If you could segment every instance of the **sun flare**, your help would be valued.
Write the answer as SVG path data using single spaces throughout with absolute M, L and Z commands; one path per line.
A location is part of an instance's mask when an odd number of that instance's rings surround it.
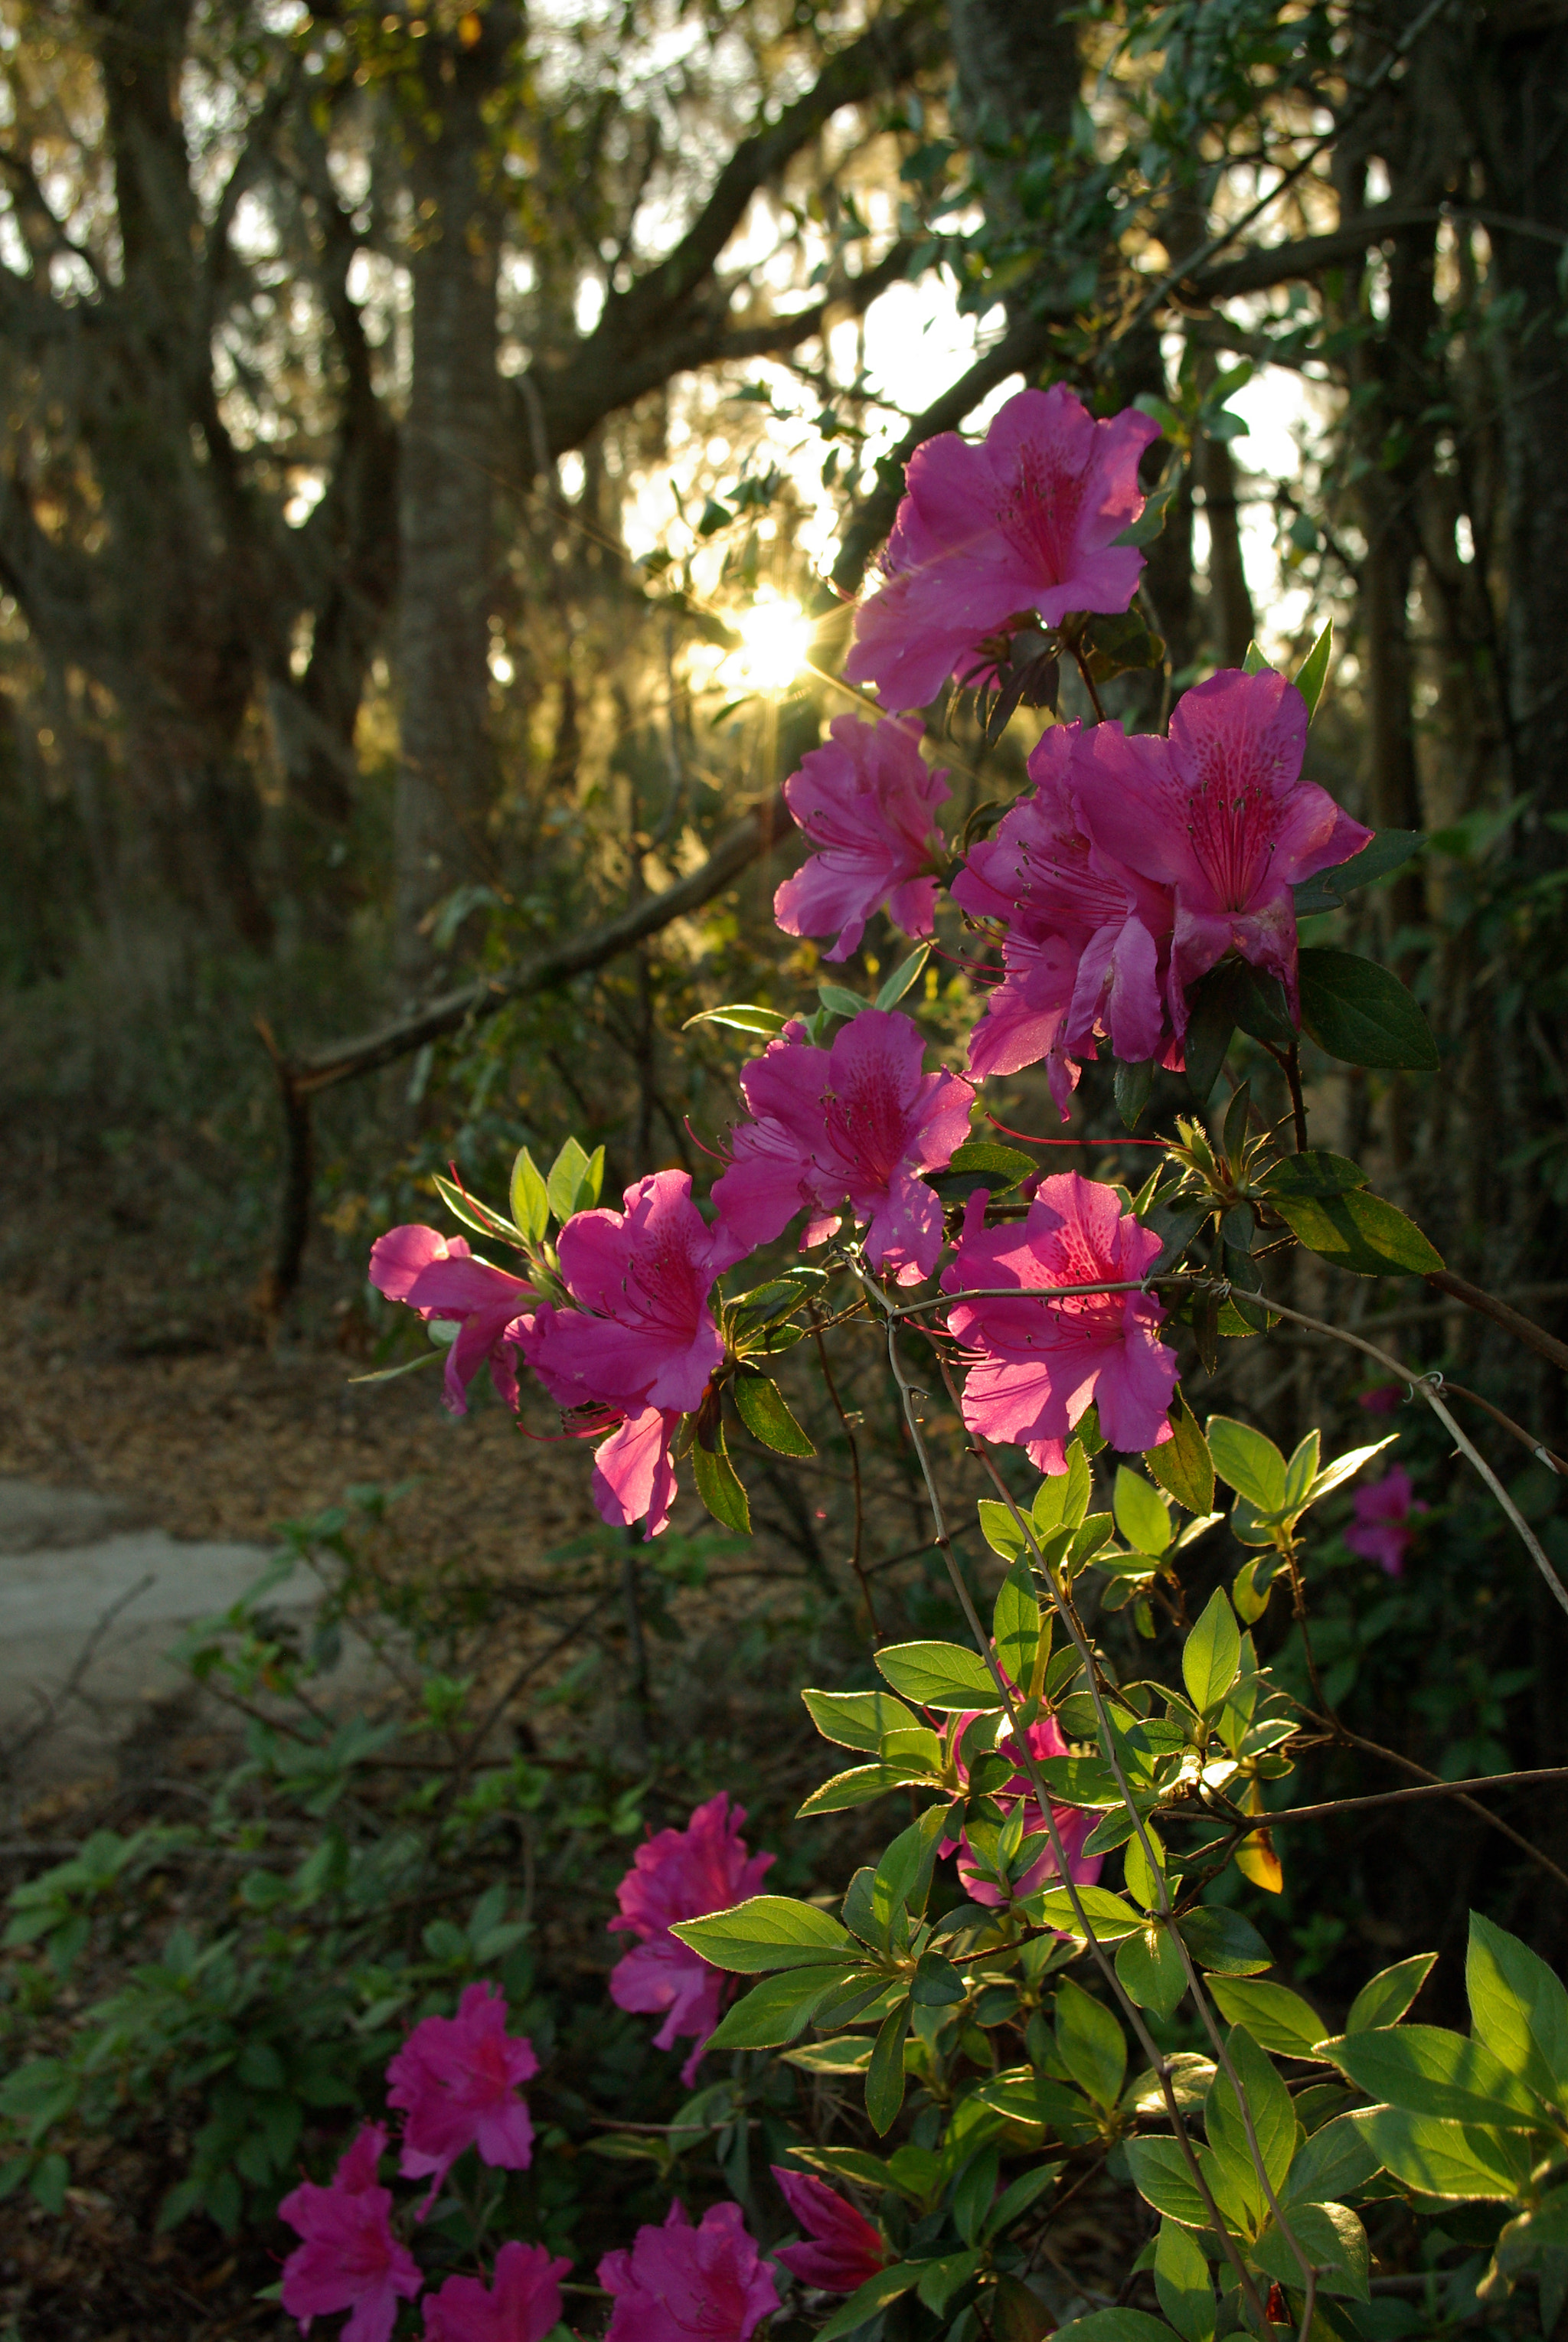
M 762 692 L 781 692 L 792 683 L 808 660 L 814 629 L 813 623 L 795 601 L 780 596 L 762 596 L 734 622 L 742 642 L 725 657 L 720 674 L 725 686 Z

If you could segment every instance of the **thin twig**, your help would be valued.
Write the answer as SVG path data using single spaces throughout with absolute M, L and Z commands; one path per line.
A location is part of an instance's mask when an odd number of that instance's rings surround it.
M 863 1559 L 864 1525 L 864 1495 L 858 1446 L 832 1372 L 821 1326 L 814 1317 L 813 1331 L 824 1380 L 829 1396 L 841 1423 L 848 1446 L 854 1494 L 854 1541 L 850 1565 L 858 1581 L 875 1644 L 881 1644 L 883 1635 Z
M 1568 1767 L 1530 1769 L 1492 1776 L 1477 1777 L 1456 1782 L 1433 1781 L 1411 1787 L 1303 1807 L 1283 1808 L 1258 1816 L 1236 1815 L 1234 1825 L 1239 1836 L 1250 1835 L 1288 1820 L 1331 1817 L 1369 1807 L 1453 1796 L 1468 1803 L 1473 1790 L 1568 1780 Z

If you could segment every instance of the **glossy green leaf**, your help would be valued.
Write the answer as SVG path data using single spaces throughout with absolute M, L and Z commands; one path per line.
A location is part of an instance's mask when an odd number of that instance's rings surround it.
M 1515 2200 L 1523 2195 L 1530 2177 L 1531 2150 L 1525 2135 L 1511 2130 L 1497 2130 L 1417 2115 L 1402 2108 L 1380 2107 L 1343 2117 L 1357 2126 L 1379 2162 L 1406 2185 L 1425 2195 L 1461 2200 Z
M 1352 2005 L 1344 2027 L 1346 2035 L 1396 2025 L 1411 2006 L 1436 1961 L 1436 1953 L 1416 1955 L 1379 1973 L 1360 1990 Z
M 1269 2057 L 1243 2026 L 1232 2027 L 1225 2046 L 1246 2099 L 1258 2147 L 1270 2185 L 1277 2190 L 1283 2183 L 1301 2142 L 1300 2126 L 1287 2088 Z M 1205 2106 L 1205 2129 L 1210 2145 L 1220 2154 L 1252 2167 L 1251 2151 L 1235 2089 L 1222 2067 L 1211 2085 Z
M 1217 1714 L 1235 1679 L 1240 1664 L 1241 1647 L 1240 1631 L 1224 1589 L 1217 1587 L 1183 1646 L 1183 1675 L 1189 1697 L 1201 1715 Z
M 1012 1510 L 998 1499 L 978 1499 L 977 1509 L 981 1531 L 992 1551 L 1012 1564 L 1027 1552 L 1027 1540 Z
M 879 1762 L 847 1769 L 830 1777 L 811 1793 L 797 1810 L 795 1818 L 809 1818 L 851 1809 L 878 1798 L 895 1787 L 904 1787 L 925 1777 L 923 1769 L 908 1765 Z
M 1235 1910 L 1217 1906 L 1199 1905 L 1179 1919 L 1180 1931 L 1198 1966 L 1221 1975 L 1249 1976 L 1268 1968 L 1273 1963 L 1267 1946 L 1252 1924 Z
M 556 1220 L 563 1225 L 575 1214 L 588 1176 L 589 1156 L 574 1136 L 569 1136 L 559 1151 L 548 1175 L 546 1184 L 549 1206 Z
M 1343 863 L 1331 867 L 1292 887 L 1297 918 L 1338 909 L 1355 889 L 1394 873 L 1422 851 L 1430 842 L 1423 832 L 1390 828 L 1377 833 L 1367 846 Z
M 1173 2329 L 1158 2318 L 1130 2308 L 1114 2307 L 1094 2312 L 1056 2328 L 1055 2342 L 1174 2342 Z
M 1328 676 L 1333 650 L 1333 622 L 1331 618 L 1324 625 L 1293 678 L 1294 686 L 1305 701 L 1309 721 L 1314 714 Z
M 737 1411 L 747 1429 L 764 1444 L 778 1454 L 798 1458 L 814 1456 L 817 1450 L 796 1420 L 775 1383 L 763 1376 L 744 1372 L 735 1376 L 733 1387 Z
M 957 1711 L 999 1707 L 1003 1703 L 988 1666 L 974 1651 L 943 1641 L 919 1641 L 884 1647 L 874 1655 L 875 1665 L 894 1688 L 919 1705 L 935 1709 Z
M 1443 1266 L 1443 1259 L 1418 1227 L 1394 1206 L 1362 1188 L 1331 1197 L 1274 1197 L 1273 1206 L 1304 1247 L 1338 1267 L 1361 1276 L 1426 1275 Z
M 855 1957 L 856 1943 L 841 1923 L 818 1907 L 779 1896 L 760 1896 L 728 1909 L 672 1925 L 672 1932 L 714 1967 L 734 1973 L 763 1973 Z
M 1278 2191 L 1282 2204 L 1334 2201 L 1356 2192 L 1371 2179 L 1378 2167 L 1376 2156 L 1362 2130 L 1348 2117 L 1342 2116 L 1329 2121 L 1299 2146 L 1283 2187 Z
M 1168 1509 L 1162 1497 L 1143 1476 L 1124 1465 L 1117 1466 L 1113 1501 L 1114 1514 L 1117 1528 L 1128 1544 L 1140 1553 L 1154 1557 L 1164 1554 L 1172 1540 L 1173 1530 Z
M 818 996 L 824 1007 L 838 1017 L 852 1019 L 873 1005 L 864 998 L 844 986 L 829 983 L 818 986 Z
M 1066 1447 L 1066 1473 L 1045 1477 L 1037 1490 L 1031 1509 L 1031 1519 L 1037 1535 L 1043 1538 L 1063 1528 L 1077 1530 L 1085 1520 L 1092 1492 L 1092 1473 L 1082 1442 L 1076 1438 Z
M 1212 2342 L 1216 2322 L 1216 2301 L 1205 2255 L 1188 2229 L 1169 2219 L 1162 2219 L 1154 2258 L 1154 2285 L 1162 2309 L 1185 2342 Z
M 1310 947 L 1299 954 L 1299 982 L 1303 1025 L 1313 1039 L 1330 1055 L 1350 1064 L 1373 1068 L 1435 1071 L 1440 1063 L 1436 1044 L 1423 1014 L 1409 991 L 1390 970 L 1353 954 L 1324 947 Z
M 1156 2211 L 1187 2227 L 1203 2229 L 1210 2227 L 1212 2216 L 1174 2138 L 1133 2137 L 1124 2143 L 1124 2153 L 1136 2187 Z
M 1260 1186 L 1267 1197 L 1323 1196 L 1335 1196 L 1367 1186 L 1367 1176 L 1354 1161 L 1325 1150 L 1313 1149 L 1283 1158 L 1270 1166 Z
M 904 2049 L 911 2021 L 911 2006 L 907 1997 L 884 2017 L 876 2037 L 867 2071 L 865 2092 L 866 2117 L 878 2137 L 884 2137 L 902 2107 L 905 2086 Z
M 1077 1900 L 1097 1941 L 1113 1942 L 1142 1929 L 1146 1924 L 1145 1916 L 1116 1893 L 1102 1887 L 1088 1886 L 1077 1887 Z M 1076 1916 L 1065 1887 L 1044 1890 L 1025 1899 L 1024 1907 L 1035 1923 L 1085 1941 L 1084 1929 Z
M 1153 1478 L 1189 1512 L 1201 1518 L 1210 1513 L 1213 1505 L 1214 1466 L 1204 1434 L 1178 1386 L 1174 1395 L 1168 1416 L 1173 1436 L 1144 1453 L 1143 1460 Z
M 1383 1439 L 1347 1452 L 1334 1460 L 1315 1476 L 1312 1484 L 1309 1502 L 1315 1503 L 1343 1485 L 1398 1438 L 1397 1433 L 1389 1435 Z
M 844 1693 L 805 1688 L 801 1695 L 818 1732 L 828 1740 L 844 1746 L 876 1753 L 885 1732 L 916 1726 L 920 1721 L 912 1710 L 890 1693 L 880 1689 Z
M 1024 1556 L 1012 1566 L 998 1593 L 994 1611 L 993 1634 L 997 1660 L 1012 1683 L 1026 1689 L 1033 1673 L 1041 1628 L 1041 1616 L 1031 1565 Z
M 526 1146 L 517 1152 L 510 1184 L 510 1207 L 514 1223 L 524 1236 L 535 1243 L 542 1241 L 549 1226 L 549 1199 L 545 1183 Z
M 768 1977 L 729 2007 L 707 2045 L 710 2049 L 746 2049 L 782 2046 L 793 2041 L 802 2033 L 828 1991 L 846 1982 L 857 1971 L 847 1966 L 789 1970 Z
M 1471 1912 L 1466 1966 L 1466 1984 L 1474 2035 L 1509 2072 L 1518 2077 L 1550 2104 L 1568 2102 L 1568 1993 L 1553 1971 L 1523 1943 L 1478 1913 Z
M 1126 2043 L 1119 2019 L 1109 2009 L 1069 1978 L 1061 1985 L 1056 1997 L 1054 2033 L 1058 2052 L 1069 2074 L 1097 2105 L 1109 2110 L 1118 2100 L 1125 2076 Z
M 1293 2207 L 1286 2217 L 1297 2245 L 1317 2270 L 1319 2295 L 1347 2297 L 1361 2301 L 1369 2300 L 1369 2247 L 1365 2232 L 1355 2214 L 1341 2203 L 1302 2202 Z M 1272 2227 L 1257 2241 L 1250 2258 L 1267 2276 L 1283 2285 L 1301 2285 L 1300 2263 L 1278 2227 Z
M 1229 2023 L 1243 2025 L 1263 2048 L 1276 2055 L 1311 2059 L 1328 2029 L 1305 2000 L 1283 1985 L 1253 1977 L 1218 1977 L 1209 1987 L 1215 2004 Z
M 1261 1513 L 1275 1512 L 1283 1503 L 1286 1463 L 1280 1450 L 1264 1435 L 1251 1426 L 1223 1416 L 1213 1416 L 1209 1420 L 1207 1436 L 1215 1472 Z
M 1139 2006 L 1165 2019 L 1174 2014 L 1186 1988 L 1186 1976 L 1180 1954 L 1166 1930 L 1156 1924 L 1124 1939 L 1115 1951 L 1115 1972 L 1125 1992 Z
M 892 1010 L 907 993 L 924 969 L 932 948 L 929 944 L 922 944 L 893 971 L 879 988 L 874 1004 L 879 1011 Z
M 942 1170 L 930 1175 L 929 1183 L 946 1204 L 965 1200 L 970 1194 L 983 1187 L 996 1198 L 1007 1195 L 1038 1169 L 1034 1160 L 1018 1150 L 988 1139 L 970 1139 L 960 1146 Z
M 900 2297 L 914 2290 L 920 2280 L 924 2263 L 899 2263 L 878 2272 L 846 2298 L 818 2331 L 814 2342 L 839 2342 L 839 2337 L 865 2324 Z
M 711 1516 L 731 1530 L 745 1536 L 751 1533 L 749 1505 L 744 1488 L 730 1460 L 720 1432 L 718 1445 L 710 1449 L 700 1437 L 694 1442 L 691 1457 L 694 1477 L 699 1496 Z
M 1364 2030 L 1325 2044 L 1325 2055 L 1371 2097 L 1418 2114 L 1487 2127 L 1527 2130 L 1541 2127 L 1545 2118 L 1534 2094 L 1481 2042 L 1443 2028 L 1420 2025 Z
M 724 1005 L 700 1013 L 685 1020 L 683 1030 L 706 1023 L 768 1037 L 775 1036 L 790 1019 L 782 1012 L 755 1004 L 737 1003 Z

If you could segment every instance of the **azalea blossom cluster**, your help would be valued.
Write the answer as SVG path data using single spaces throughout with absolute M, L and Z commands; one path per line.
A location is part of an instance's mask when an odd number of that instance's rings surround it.
M 1064 1116 L 1085 1059 L 1104 1045 L 1124 1063 L 1182 1067 L 1193 986 L 1229 956 L 1277 980 L 1293 1016 L 1298 1012 L 1294 885 L 1356 854 L 1371 836 L 1302 773 L 1308 713 L 1301 693 L 1273 672 L 1223 672 L 1183 695 L 1164 737 L 1125 733 L 1118 722 L 1051 724 L 1029 760 L 1030 790 L 957 861 L 938 824 L 947 781 L 923 758 L 919 715 L 948 683 L 993 669 L 1021 625 L 1053 626 L 1070 648 L 1091 616 L 1129 610 L 1144 557 L 1124 536 L 1144 508 L 1137 466 L 1156 426 L 1136 410 L 1098 420 L 1063 385 L 1008 400 L 979 445 L 946 433 L 916 451 L 877 587 L 860 606 L 845 675 L 879 694 L 879 713 L 839 716 L 784 787 L 811 853 L 774 897 L 781 929 L 825 939 L 828 959 L 847 958 L 879 911 L 916 937 L 932 935 L 943 887 L 1000 964 L 960 1072 L 928 1067 L 919 1027 L 894 1006 L 862 1008 L 830 1038 L 822 1017 L 787 1022 L 739 1076 L 743 1107 L 704 1210 L 685 1171 L 662 1170 L 625 1189 L 622 1207 L 578 1210 L 518 1276 L 428 1226 L 395 1227 L 374 1246 L 369 1274 L 381 1293 L 451 1328 L 444 1397 L 458 1413 L 482 1366 L 506 1406 L 520 1410 L 524 1368 L 561 1411 L 564 1431 L 595 1441 L 593 1496 L 606 1522 L 664 1529 L 677 1494 L 677 1456 L 716 1426 L 722 1385 L 740 1362 L 726 1346 L 721 1278 L 798 1223 L 803 1250 L 855 1234 L 851 1266 L 899 1289 L 939 1277 L 967 1372 L 962 1410 L 972 1430 L 1024 1446 L 1043 1472 L 1064 1471 L 1066 1438 L 1092 1405 L 1112 1446 L 1142 1453 L 1167 1439 L 1176 1356 L 1158 1337 L 1164 1310 L 1148 1291 L 1034 1301 L 1043 1287 L 1139 1283 L 1160 1251 L 1112 1190 L 1071 1175 L 1030 1183 L 1023 1225 L 988 1229 L 984 1190 L 954 1226 L 932 1182 L 968 1138 L 984 1080 L 1042 1063 Z

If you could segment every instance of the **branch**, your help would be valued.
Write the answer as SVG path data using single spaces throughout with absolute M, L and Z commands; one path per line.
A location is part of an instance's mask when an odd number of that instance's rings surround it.
M 1568 1346 L 1499 1299 L 1446 1268 L 1429 1273 L 1423 1281 L 1430 1286 L 1451 1296 L 1479 1314 L 1486 1316 L 1558 1366 L 1568 1368 Z
M 781 793 L 752 811 L 717 843 L 707 860 L 688 876 L 604 925 L 553 946 L 508 972 L 489 976 L 429 1001 L 407 1016 L 365 1035 L 334 1043 L 282 1062 L 297 1095 L 306 1096 L 397 1061 L 429 1042 L 496 1013 L 511 1001 L 549 990 L 597 967 L 710 900 L 771 847 L 787 823 Z
M 1568 1767 L 1538 1768 L 1453 1781 L 1435 1781 L 1419 1786 L 1297 1807 L 1287 1807 L 1255 1817 L 1237 1817 L 1239 1834 L 1249 1835 L 1291 1820 L 1328 1818 L 1367 1808 L 1446 1797 L 1457 1797 L 1468 1803 L 1473 1791 L 1568 1780 Z
M 1255 249 L 1243 258 L 1214 268 L 1205 268 L 1183 278 L 1174 289 L 1207 303 L 1267 288 L 1290 279 L 1311 276 L 1324 269 L 1345 265 L 1393 235 L 1412 227 L 1436 224 L 1448 215 L 1441 207 L 1401 207 L 1390 204 L 1353 216 L 1331 232 Z

